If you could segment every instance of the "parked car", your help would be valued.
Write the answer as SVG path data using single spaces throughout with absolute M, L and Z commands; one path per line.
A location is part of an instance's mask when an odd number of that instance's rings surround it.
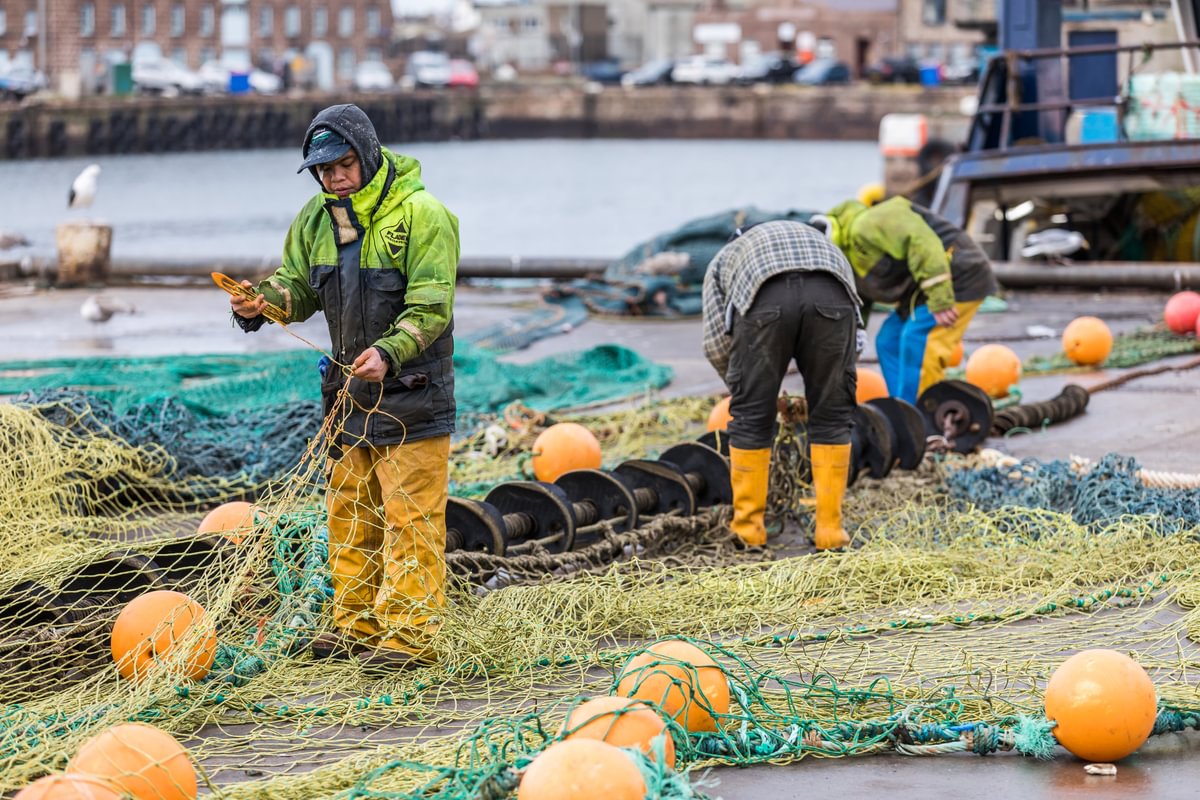
M 738 78 L 739 68 L 723 58 L 698 55 L 680 61 L 673 69 L 671 75 L 674 82 L 687 84 L 720 85 L 727 84 Z
M 203 80 L 196 74 L 168 59 L 144 59 L 134 63 L 132 67 L 132 76 L 133 84 L 139 92 L 168 95 L 189 94 L 200 94 L 204 88 Z
M 899 56 L 887 57 L 866 69 L 866 77 L 873 83 L 918 83 L 920 79 L 920 63 L 911 56 Z
M 968 85 L 978 83 L 981 75 L 980 64 L 978 60 L 958 60 L 942 65 L 940 78 L 943 83 Z
M 444 52 L 430 51 L 419 51 L 410 55 L 406 67 L 406 75 L 416 86 L 435 87 L 444 87 L 448 85 L 451 71 L 448 57 Z
M 395 83 L 394 77 L 382 61 L 368 60 L 359 63 L 355 69 L 352 83 L 355 90 L 367 92 L 372 91 L 386 91 L 392 88 Z
M 519 76 L 515 67 L 508 63 L 504 63 L 493 68 L 491 75 L 493 80 L 499 83 L 512 83 L 518 80 Z
M 478 86 L 480 81 L 478 72 L 472 62 L 462 59 L 452 59 L 449 63 L 450 73 L 448 81 L 448 86 L 453 87 L 474 88 Z
M 791 81 L 799 68 L 799 63 L 790 58 L 776 54 L 763 54 L 747 61 L 741 66 L 738 81 L 745 84 L 764 83 L 786 83 Z
M 214 60 L 203 63 L 197 73 L 205 93 L 223 93 L 229 91 L 232 71 L 220 62 Z M 251 69 L 248 78 L 249 87 L 253 92 L 266 95 L 278 93 L 282 88 L 282 79 L 274 74 L 258 69 Z
M 672 82 L 672 73 L 675 63 L 672 59 L 658 59 L 647 63 L 623 75 L 621 79 L 622 86 L 642 86 L 668 84 Z
M 850 69 L 846 63 L 831 59 L 816 59 L 795 72 L 794 79 L 795 83 L 806 85 L 820 85 L 843 84 L 849 83 L 851 79 Z
M 30 67 L 20 66 L 15 66 L 0 74 L 0 96 L 15 99 L 20 99 L 47 88 L 48 84 L 46 77 L 43 73 Z
M 585 79 L 603 84 L 619 84 L 624 74 L 620 64 L 613 60 L 605 60 L 585 64 L 581 66 L 580 73 Z

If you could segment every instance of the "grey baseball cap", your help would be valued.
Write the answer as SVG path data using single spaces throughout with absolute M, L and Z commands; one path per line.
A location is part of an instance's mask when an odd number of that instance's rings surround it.
M 352 149 L 351 145 L 343 136 L 329 128 L 321 128 L 314 131 L 307 143 L 307 156 L 297 172 L 301 172 L 318 165 L 335 161 L 343 156 Z

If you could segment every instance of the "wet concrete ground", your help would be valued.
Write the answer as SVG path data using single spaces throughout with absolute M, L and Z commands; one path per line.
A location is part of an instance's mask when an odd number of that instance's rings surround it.
M 1200 734 L 1161 736 L 1121 764 L 1117 777 L 1086 776 L 1081 763 L 1067 756 L 1045 764 L 1012 755 L 917 758 L 881 756 L 847 760 L 808 759 L 796 765 L 715 770 L 710 794 L 731 800 L 825 796 L 914 797 L 982 795 L 1001 798 L 1179 798 L 1200 796 Z M 98 325 L 79 318 L 79 306 L 92 290 L 37 292 L 20 287 L 0 286 L 0 360 L 84 356 L 235 352 L 252 358 L 255 352 L 306 346 L 288 333 L 273 327 L 251 336 L 231 326 L 224 293 L 214 289 L 112 287 L 108 292 L 134 304 L 139 311 Z M 1198 370 L 1147 377 L 1094 396 L 1086 415 L 1042 432 L 988 440 L 988 445 L 1022 457 L 1063 458 L 1073 454 L 1096 459 L 1111 451 L 1132 455 L 1149 468 L 1200 473 L 1200 374 Z M 1018 293 L 1011 296 L 1009 312 L 978 316 L 968 333 L 968 349 L 1001 340 L 1022 356 L 1054 353 L 1059 340 L 1030 338 L 1026 333 L 1028 326 L 1046 326 L 1058 333 L 1074 317 L 1089 313 L 1107 320 L 1115 332 L 1135 328 L 1159 319 L 1165 294 Z M 702 356 L 699 320 L 607 320 L 592 318 L 569 334 L 548 338 L 506 358 L 518 363 L 609 342 L 624 345 L 675 369 L 675 378 L 664 395 L 716 394 L 724 388 Z M 535 292 L 461 286 L 455 311 L 458 330 L 464 333 L 497 323 L 536 302 Z M 1051 398 L 1069 381 L 1093 386 L 1120 372 L 1089 373 L 1025 378 L 1021 387 L 1028 402 Z M 293 327 L 292 332 L 323 346 L 328 342 L 323 322 L 318 319 Z M 798 392 L 799 377 L 791 374 L 784 387 Z M 1167 363 L 1184 363 L 1190 355 Z

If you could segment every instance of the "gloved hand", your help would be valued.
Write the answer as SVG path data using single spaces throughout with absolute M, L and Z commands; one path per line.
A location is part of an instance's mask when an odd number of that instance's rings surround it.
M 865 330 L 860 328 L 856 330 L 856 354 L 861 356 L 865 348 L 867 341 L 867 334 Z

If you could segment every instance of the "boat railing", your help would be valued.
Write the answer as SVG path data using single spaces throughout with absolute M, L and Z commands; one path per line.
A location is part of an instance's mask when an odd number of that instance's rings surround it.
M 1040 125 L 1044 143 L 1059 143 L 1065 140 L 1067 116 L 1072 111 L 1091 108 L 1111 108 L 1115 110 L 1118 131 L 1123 131 L 1130 80 L 1157 50 L 1200 49 L 1200 39 L 1183 41 L 1129 45 L 1095 45 L 1025 50 L 1010 50 L 995 55 L 987 62 L 980 84 L 978 103 L 973 115 L 967 139 L 967 150 L 1006 150 L 1020 143 L 1014 140 L 1015 123 L 1022 115 L 1037 114 L 1050 118 L 1049 131 L 1045 122 Z M 1071 60 L 1109 54 L 1125 55 L 1129 61 L 1125 79 L 1115 95 L 1104 97 L 1073 98 L 1065 94 L 1063 76 L 1069 74 Z M 1036 66 L 1031 70 L 1030 65 L 1058 61 L 1054 91 L 1038 88 Z M 1030 86 L 1039 95 L 1036 100 L 1025 101 Z M 1043 94 L 1057 95 L 1043 100 Z

